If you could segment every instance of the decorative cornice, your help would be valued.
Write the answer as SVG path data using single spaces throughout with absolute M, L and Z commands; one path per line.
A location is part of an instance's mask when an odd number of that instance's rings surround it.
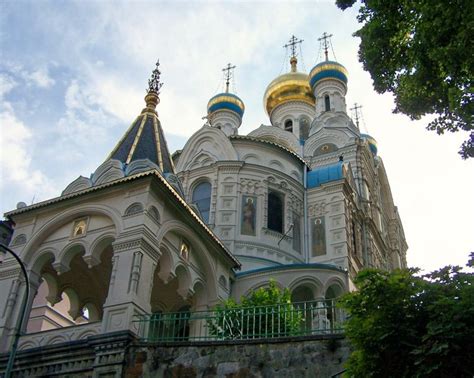
M 152 256 L 157 261 L 161 255 L 161 253 L 158 248 L 156 248 L 143 238 L 138 239 L 121 241 L 112 243 L 114 253 L 122 253 L 126 251 L 133 250 L 139 250 L 147 252 L 147 254 Z

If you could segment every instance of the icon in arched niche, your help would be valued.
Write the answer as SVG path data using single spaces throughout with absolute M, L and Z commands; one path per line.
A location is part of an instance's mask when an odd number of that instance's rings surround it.
M 83 219 L 77 220 L 74 222 L 72 236 L 73 238 L 78 237 L 85 236 L 87 229 L 87 224 L 88 219 Z
M 256 198 L 249 196 L 243 196 L 242 206 L 241 235 L 247 235 L 256 236 L 256 229 L 255 225 L 256 221 Z
M 188 261 L 189 259 L 189 246 L 187 242 L 183 240 L 181 243 L 180 251 L 180 255 L 184 260 Z
M 312 224 L 311 230 L 312 236 L 312 256 L 321 256 L 326 254 L 326 245 L 325 228 L 325 224 L 324 217 L 320 217 L 312 220 L 311 224 Z

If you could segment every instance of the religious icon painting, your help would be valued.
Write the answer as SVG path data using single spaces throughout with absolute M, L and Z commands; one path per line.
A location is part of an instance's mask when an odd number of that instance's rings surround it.
M 325 225 L 325 221 L 324 217 L 320 217 L 316 218 L 313 218 L 311 222 L 312 249 L 312 257 L 326 255 L 326 244 Z
M 242 202 L 241 223 L 241 234 L 245 235 L 256 236 L 256 212 L 257 198 L 252 196 L 243 196 Z
M 85 236 L 87 229 L 88 221 L 87 217 L 82 219 L 76 220 L 73 225 L 72 234 L 72 238 L 75 238 Z

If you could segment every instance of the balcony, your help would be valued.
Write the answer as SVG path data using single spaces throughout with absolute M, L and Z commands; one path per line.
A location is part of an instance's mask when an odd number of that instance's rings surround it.
M 231 341 L 255 341 L 259 342 L 270 339 L 293 338 L 321 335 L 343 334 L 343 324 L 346 318 L 342 310 L 337 308 L 333 300 L 316 301 L 243 308 L 219 308 L 208 311 L 189 311 L 169 313 L 159 313 L 137 316 L 135 320 L 140 339 L 148 343 L 175 343 L 198 342 Z

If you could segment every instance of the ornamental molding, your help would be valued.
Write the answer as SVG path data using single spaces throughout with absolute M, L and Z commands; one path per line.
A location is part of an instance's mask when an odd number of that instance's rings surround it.
M 0 279 L 5 279 L 14 278 L 18 277 L 18 276 L 20 272 L 20 268 L 13 268 L 15 269 L 4 270 L 0 271 Z
M 325 216 L 323 215 L 330 213 L 327 209 L 327 204 L 325 200 L 322 201 L 308 207 L 308 214 L 310 217 L 314 217 Z
M 123 253 L 127 251 L 134 250 L 138 250 L 146 252 L 149 255 L 153 257 L 153 259 L 158 260 L 161 255 L 161 253 L 158 248 L 156 248 L 143 238 L 138 239 L 119 242 L 112 243 L 114 253 Z
M 240 183 L 240 189 L 242 193 L 249 194 L 253 194 L 258 195 L 262 194 L 262 189 L 263 189 L 261 180 L 250 179 L 246 178 L 241 178 Z

